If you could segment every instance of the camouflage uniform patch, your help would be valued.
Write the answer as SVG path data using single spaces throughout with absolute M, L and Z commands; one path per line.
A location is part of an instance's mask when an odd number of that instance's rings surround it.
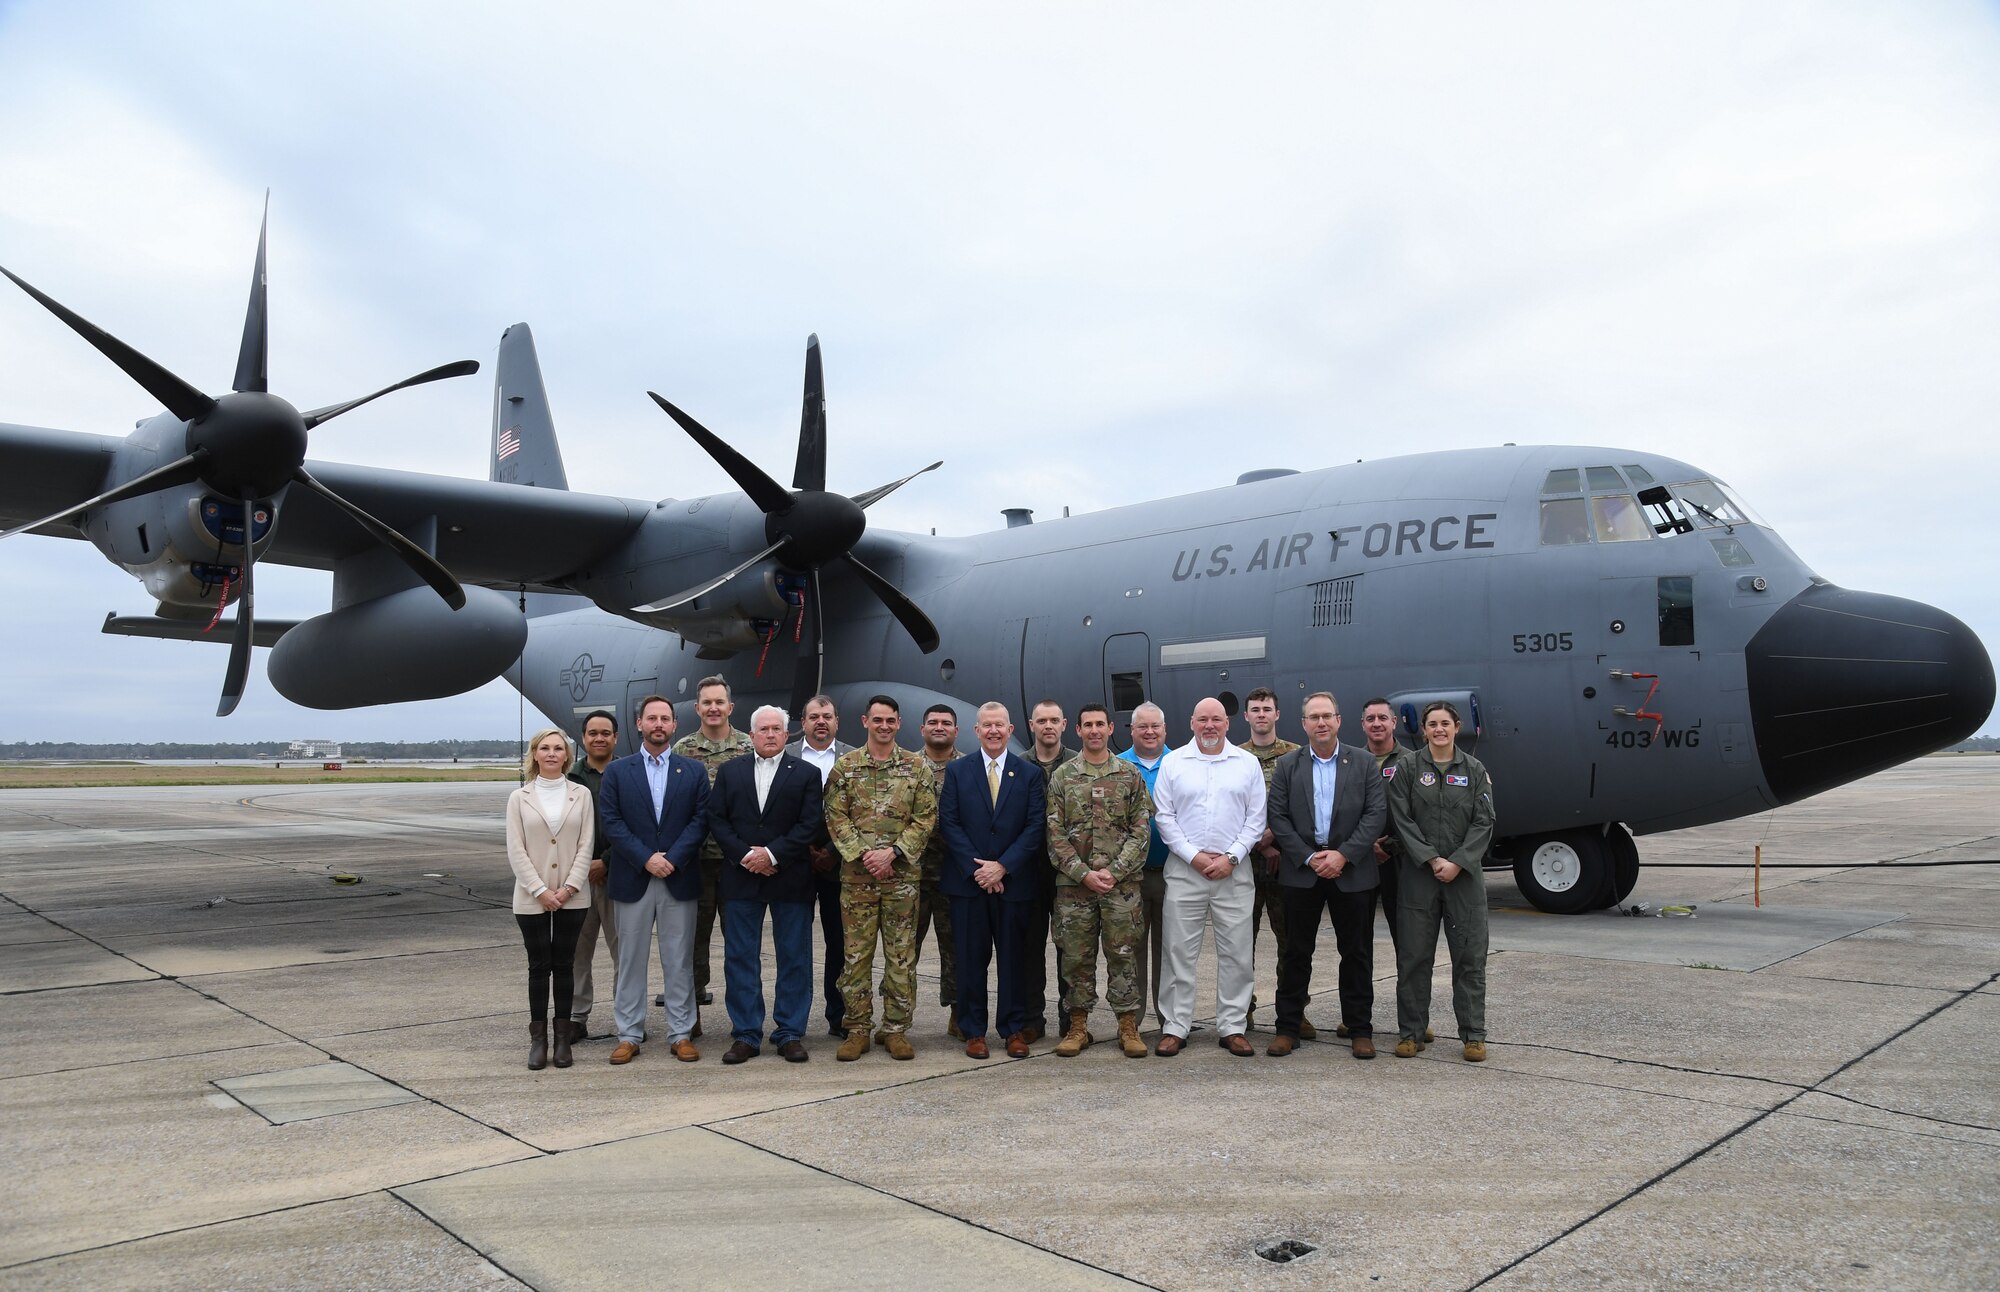
M 916 915 L 921 879 L 920 859 L 937 822 L 937 797 L 933 778 L 920 755 L 898 748 L 889 760 L 872 760 L 865 747 L 838 758 L 825 786 L 825 816 L 829 837 L 841 860 L 841 903 L 845 952 L 840 983 L 849 1029 L 873 1026 L 872 972 L 877 937 L 883 948 L 883 1031 L 906 1031 L 913 1013 Z M 889 879 L 876 881 L 859 859 L 866 851 L 883 845 L 898 849 Z
M 1129 762 L 1114 758 L 1097 767 L 1079 756 L 1059 766 L 1048 790 L 1048 845 L 1056 876 L 1052 925 L 1065 984 L 1064 1009 L 1089 1011 L 1095 1004 L 1097 956 L 1101 944 L 1106 960 L 1106 1001 L 1116 1013 L 1136 1012 L 1145 1006 L 1140 976 L 1140 953 L 1147 931 L 1140 887 L 1151 836 L 1152 807 L 1142 774 Z M 1082 885 L 1085 876 L 1095 869 L 1109 870 L 1116 886 L 1101 895 Z

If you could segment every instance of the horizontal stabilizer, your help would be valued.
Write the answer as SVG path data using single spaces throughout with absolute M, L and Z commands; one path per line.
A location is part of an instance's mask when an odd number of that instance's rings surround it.
M 105 634 L 173 640 L 204 642 L 228 645 L 232 642 L 229 631 L 209 631 L 205 621 L 163 618 L 158 616 L 122 616 L 108 612 L 101 630 Z M 260 619 L 255 620 L 252 642 L 253 646 L 270 647 L 301 621 Z

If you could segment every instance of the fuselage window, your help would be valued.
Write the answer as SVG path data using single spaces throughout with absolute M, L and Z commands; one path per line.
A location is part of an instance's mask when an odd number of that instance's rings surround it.
M 1585 498 L 1566 498 L 1541 501 L 1541 545 L 1550 546 L 1586 543 L 1591 540 Z
M 1658 578 L 1658 639 L 1661 646 L 1693 646 L 1695 639 L 1693 576 L 1663 576 Z
M 1119 712 L 1129 712 L 1146 701 L 1141 674 L 1136 671 L 1111 674 L 1112 708 Z
M 1726 536 L 1709 540 L 1723 566 L 1733 568 L 1755 565 L 1754 558 L 1742 544 L 1734 538 Z
M 1607 490 L 1620 490 L 1624 488 L 1624 483 L 1615 468 L 1608 466 L 1594 466 L 1587 469 L 1588 486 L 1592 491 Z
M 1630 495 L 1620 493 L 1595 497 L 1591 500 L 1593 520 L 1597 539 L 1601 542 L 1619 542 L 1641 540 L 1652 537 L 1653 531 L 1635 499 Z
M 1547 475 L 1542 492 L 1545 495 L 1581 492 L 1580 474 L 1578 470 L 1572 468 L 1552 470 Z

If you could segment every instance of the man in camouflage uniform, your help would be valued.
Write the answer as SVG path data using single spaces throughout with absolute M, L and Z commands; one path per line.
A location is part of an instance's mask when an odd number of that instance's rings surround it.
M 700 727 L 674 744 L 673 752 L 703 763 L 711 788 L 721 764 L 754 751 L 747 733 L 735 731 L 729 721 L 734 705 L 728 681 L 718 674 L 704 678 L 698 685 L 696 704 Z M 718 906 L 717 885 L 723 862 L 719 847 L 712 836 L 704 842 L 701 854 L 701 887 L 693 955 L 697 1005 L 710 1003 L 710 949 Z M 698 1017 L 693 1035 L 701 1035 Z
M 1054 935 L 1067 986 L 1063 1003 L 1068 1012 L 1069 1030 L 1055 1048 L 1057 1056 L 1073 1057 L 1092 1042 L 1086 1023 L 1095 1001 L 1097 954 L 1101 940 L 1106 960 L 1106 999 L 1117 1015 L 1120 1045 L 1127 1058 L 1145 1058 L 1148 1046 L 1138 1035 L 1138 1014 L 1146 1002 L 1139 975 L 1145 928 L 1140 886 L 1151 838 L 1151 801 L 1142 775 L 1132 764 L 1112 756 L 1109 746 L 1112 724 L 1106 707 L 1088 703 L 1080 708 L 1076 726 L 1084 751 L 1058 768 L 1048 792 L 1048 847 L 1055 867 Z
M 1253 850 L 1255 887 L 1251 927 L 1253 942 L 1267 910 L 1280 962 L 1287 947 L 1287 923 L 1283 915 L 1284 889 L 1278 878 L 1279 850 L 1268 827 Z M 1238 747 L 1250 752 L 1260 763 L 1268 796 L 1274 767 L 1278 758 L 1300 747 L 1276 735 L 1279 710 L 1274 692 L 1260 686 L 1246 696 L 1244 713 L 1252 735 Z M 1300 1039 L 1313 1039 L 1316 1032 L 1309 1020 L 1301 1020 Z M 1248 1013 L 1253 1017 L 1257 1003 L 1253 994 Z
M 1031 1043 L 1041 1039 L 1048 1029 L 1047 952 L 1052 933 L 1056 874 L 1045 843 L 1034 862 L 1039 884 L 1027 936 L 1023 988 L 1028 1014 L 1025 1036 Z M 1031 708 L 1028 722 L 1034 739 L 1027 756 L 1040 768 L 1047 782 L 1058 769 L 1076 756 L 1061 740 L 1068 723 L 1061 705 L 1053 699 L 1042 699 Z M 1058 1022 L 1070 986 L 1059 955 L 1055 1003 Z
M 940 891 L 940 880 L 944 859 L 944 841 L 941 832 L 934 830 L 920 861 L 921 876 L 915 935 L 915 952 L 919 957 L 927 932 L 935 923 L 940 971 L 940 1004 L 951 1012 L 947 1032 L 953 1039 L 964 1040 L 955 1009 L 957 994 L 956 951 L 949 902 Z M 959 756 L 955 745 L 958 729 L 955 710 L 940 702 L 926 709 L 921 727 L 922 759 L 932 775 L 934 789 L 941 792 L 944 769 Z
M 933 779 L 919 755 L 896 747 L 895 736 L 900 726 L 899 706 L 891 696 L 872 697 L 866 711 L 867 745 L 838 759 L 825 787 L 824 814 L 830 838 L 841 859 L 841 898 L 845 963 L 841 979 L 848 1036 L 835 1055 L 839 1061 L 855 1061 L 869 1049 L 873 1019 L 873 964 L 878 933 L 884 956 L 882 1043 L 893 1059 L 908 1060 L 915 1056 L 906 1034 L 913 1011 L 916 913 L 920 879 L 919 860 L 937 822 L 937 797 Z

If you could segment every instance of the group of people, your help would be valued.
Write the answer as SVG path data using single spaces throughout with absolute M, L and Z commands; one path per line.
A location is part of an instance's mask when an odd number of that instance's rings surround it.
M 1075 712 L 1076 750 L 1063 743 L 1070 719 L 1054 700 L 1033 706 L 1025 755 L 1006 706 L 987 702 L 973 716 L 977 752 L 960 756 L 957 711 L 938 703 L 921 717 L 921 751 L 898 745 L 903 716 L 894 697 L 871 698 L 861 748 L 840 743 L 834 702 L 817 695 L 804 708 L 799 739 L 787 744 L 788 714 L 765 705 L 737 732 L 728 682 L 711 676 L 696 691 L 700 729 L 676 742 L 673 702 L 649 696 L 638 709 L 639 752 L 614 761 L 618 718 L 606 710 L 586 717 L 577 764 L 562 730 L 539 731 L 528 749 L 528 781 L 509 798 L 506 821 L 516 914 L 530 966 L 530 1068 L 571 1065 L 574 1042 L 588 1036 L 596 942 L 605 938 L 614 964 L 612 1065 L 629 1064 L 646 1044 L 650 962 L 660 963 L 667 1046 L 678 1060 L 697 1061 L 714 923 L 722 922 L 728 1065 L 758 1057 L 767 1041 L 789 1062 L 807 1062 L 815 907 L 823 933 L 825 1020 L 844 1063 L 880 1047 L 893 1059 L 911 1059 L 917 952 L 934 929 L 949 1033 L 976 1060 L 999 1045 L 1016 1058 L 1057 1030 L 1056 1055 L 1071 1058 L 1090 1045 L 1101 951 L 1106 996 L 1125 1056 L 1177 1056 L 1191 1033 L 1203 931 L 1215 941 L 1216 1029 L 1221 1047 L 1249 1058 L 1255 932 L 1268 916 L 1278 948 L 1275 1034 L 1265 1054 L 1283 1057 L 1315 1034 L 1305 1015 L 1322 915 L 1334 925 L 1342 1035 L 1356 1058 L 1373 1059 L 1373 924 L 1380 896 L 1398 963 L 1396 1055 L 1414 1058 L 1433 1038 L 1428 1016 L 1440 924 L 1453 960 L 1453 1007 L 1466 1060 L 1485 1059 L 1486 901 L 1481 867 L 1495 824 L 1490 776 L 1457 745 L 1460 717 L 1447 701 L 1424 707 L 1419 748 L 1401 748 L 1390 702 L 1372 699 L 1361 712 L 1365 748 L 1341 743 L 1339 704 L 1322 691 L 1302 703 L 1303 746 L 1278 738 L 1279 702 L 1267 688 L 1246 697 L 1247 742 L 1229 743 L 1229 713 L 1212 697 L 1193 707 L 1190 743 L 1168 750 L 1164 713 L 1149 702 L 1132 712 L 1129 749 L 1115 754 L 1111 713 L 1093 702 Z M 762 971 L 767 915 L 777 979 L 767 1015 Z M 1046 946 L 1057 948 L 1056 1027 L 1050 1028 Z M 1150 1050 L 1139 1029 L 1150 996 L 1160 1031 Z

